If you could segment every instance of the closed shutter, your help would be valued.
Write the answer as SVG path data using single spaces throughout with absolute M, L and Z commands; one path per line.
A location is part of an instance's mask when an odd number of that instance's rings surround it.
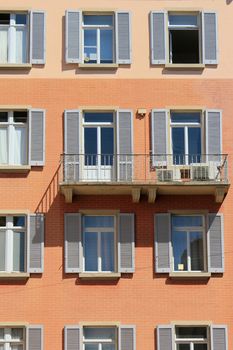
M 170 254 L 171 235 L 171 231 L 170 214 L 166 213 L 162 214 L 155 214 L 154 217 L 154 224 L 155 246 L 155 271 L 158 273 L 169 273 L 171 269 Z
M 129 12 L 116 12 L 116 53 L 117 63 L 122 64 L 130 64 L 131 62 L 131 16 Z
M 82 11 L 68 10 L 66 12 L 66 39 L 65 37 L 66 42 L 65 55 L 66 63 L 81 63 L 81 31 Z
M 43 110 L 37 109 L 33 109 L 29 111 L 29 164 L 32 166 L 43 166 L 45 163 L 45 111 Z
M 217 31 L 217 14 L 214 12 L 203 12 L 202 15 L 202 22 L 203 34 L 202 32 L 203 40 L 203 58 L 204 64 L 211 64 L 215 65 L 218 64 L 218 52 Z
M 42 350 L 44 349 L 43 342 L 43 326 L 39 325 L 29 325 L 26 330 L 27 335 L 26 338 L 26 349 L 29 350 Z
M 165 12 L 151 12 L 150 15 L 150 29 L 151 51 L 151 63 L 154 64 L 165 64 L 166 62 L 166 39 L 167 17 L 167 13 Z
M 133 115 L 132 111 L 128 110 L 118 110 L 117 113 L 117 175 L 118 181 L 131 182 L 133 178 Z
M 227 327 L 224 325 L 212 325 L 211 328 L 211 350 L 228 350 L 228 342 Z
M 42 273 L 44 269 L 44 215 L 40 214 L 32 214 L 28 216 L 28 272 L 31 273 Z
M 224 272 L 224 235 L 223 214 L 211 213 L 209 214 L 208 215 L 208 231 L 207 235 L 208 251 L 208 270 L 211 272 L 220 273 Z
M 31 63 L 34 64 L 45 64 L 45 57 L 46 53 L 45 42 L 45 12 L 41 11 L 31 11 L 30 22 L 30 55 Z
M 64 350 L 81 350 L 81 329 L 79 326 L 73 325 L 71 326 L 65 326 L 64 331 Z
M 70 214 L 65 214 L 65 272 L 68 273 L 74 273 L 81 272 L 81 265 L 82 249 L 81 238 L 82 234 L 81 229 L 81 214 L 73 213 L 68 213 Z
M 136 350 L 136 327 L 131 325 L 123 325 L 119 327 L 119 343 L 118 350 Z
M 152 136 L 151 134 L 152 146 L 152 164 L 155 166 L 165 166 L 167 165 L 168 143 L 168 126 L 167 128 L 168 120 L 167 111 L 165 110 L 152 110 L 151 117 L 151 130 Z
M 172 326 L 168 325 L 159 325 L 157 328 L 157 350 L 173 350 L 172 337 Z
M 206 149 L 207 157 L 208 161 L 217 162 L 221 161 L 222 147 L 222 111 L 218 110 L 208 110 L 205 112 L 206 118 Z
M 80 110 L 66 110 L 64 120 L 64 170 L 65 182 L 75 182 L 80 180 L 80 134 L 79 130 L 80 126 Z
M 135 271 L 135 235 L 134 218 L 134 214 L 120 214 L 119 217 L 119 221 L 118 244 L 118 256 L 119 272 L 127 273 L 131 273 Z

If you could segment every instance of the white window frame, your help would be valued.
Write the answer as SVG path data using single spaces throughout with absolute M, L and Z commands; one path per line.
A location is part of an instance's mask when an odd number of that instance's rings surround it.
M 207 233 L 206 224 L 207 220 L 205 215 L 197 213 L 193 214 L 172 214 L 171 221 L 171 249 L 172 255 L 171 253 L 172 261 L 172 271 L 176 273 L 194 273 L 198 272 L 200 273 L 207 272 Z M 173 241 L 172 236 L 173 230 L 175 227 L 176 231 L 182 232 L 186 232 L 187 233 L 186 238 L 187 236 L 187 270 L 175 270 L 175 261 L 173 249 Z M 202 233 L 203 241 L 203 258 L 204 270 L 192 270 L 191 267 L 191 262 L 190 241 L 190 233 L 193 232 L 200 232 Z M 172 224 L 172 217 L 175 216 L 198 216 L 202 217 L 202 226 L 188 226 L 184 227 L 174 226 Z
M 0 215 L 1 217 L 5 217 L 6 219 L 6 227 L 0 226 L 0 232 L 5 232 L 5 269 L 2 273 L 22 273 L 26 272 L 27 268 L 27 216 L 22 214 L 22 215 L 18 214 L 15 214 L 11 215 Z M 13 268 L 13 238 L 14 232 L 23 232 L 25 237 L 24 242 L 24 271 L 14 271 Z M 20 216 L 24 217 L 25 221 L 25 226 L 13 226 L 13 217 L 22 217 Z
M 10 350 L 12 349 L 11 344 L 16 345 L 23 345 L 23 350 L 25 350 L 26 346 L 25 348 L 26 331 L 25 327 L 13 326 L 11 327 L 0 327 L 0 328 L 4 329 L 4 336 L 5 334 L 4 340 L 0 339 L 0 345 L 2 345 L 4 346 L 4 350 Z M 23 338 L 22 340 L 12 339 L 11 332 L 12 328 L 23 329 Z
M 26 12 L 22 13 L 20 12 L 18 13 L 6 12 L 10 14 L 10 24 L 4 25 L 6 24 L 0 24 L 0 28 L 4 28 L 7 30 L 8 34 L 7 44 L 8 44 L 7 54 L 8 58 L 7 57 L 7 62 L 0 62 L 0 64 L 25 64 L 29 62 L 29 14 Z M 26 33 L 26 62 L 17 62 L 16 59 L 16 36 L 17 28 L 23 28 Z M 26 25 L 22 24 L 16 24 L 16 15 L 18 14 L 22 14 L 26 15 L 27 22 Z M 2 13 L 1 10 L 0 13 Z
M 210 330 L 208 326 L 202 325 L 195 325 L 197 326 L 189 325 L 186 326 L 182 325 L 176 325 L 175 328 L 175 350 L 177 350 L 177 345 L 181 344 L 185 344 L 189 343 L 190 347 L 190 350 L 194 350 L 194 345 L 197 344 L 206 344 L 207 346 L 207 350 L 210 350 Z M 192 328 L 200 327 L 201 328 L 206 328 L 207 334 L 207 338 L 178 338 L 176 334 L 176 327 L 185 328 L 185 327 Z
M 98 344 L 98 350 L 102 350 L 102 344 L 109 344 L 114 345 L 115 349 L 116 350 L 117 342 L 117 336 L 118 332 L 117 331 L 117 327 L 115 326 L 93 326 L 89 325 L 91 326 L 83 326 L 83 350 L 85 350 L 85 345 L 88 344 Z M 101 340 L 98 338 L 89 340 L 84 338 L 84 329 L 86 328 L 97 328 L 95 329 L 102 328 L 110 328 L 114 329 L 115 335 L 115 341 L 110 341 L 112 340 L 105 338 L 107 339 L 101 339 Z
M 86 215 L 86 214 L 82 216 L 82 223 L 84 222 L 84 218 L 88 216 L 94 216 L 98 217 L 105 216 L 109 216 L 114 218 L 114 226 L 112 227 L 95 227 L 85 228 L 83 223 L 82 226 L 82 231 L 83 253 L 83 272 L 86 273 L 92 273 L 94 274 L 99 273 L 104 274 L 115 273 L 117 268 L 117 260 L 116 262 L 117 254 L 117 233 L 116 235 L 117 229 L 117 219 L 116 215 L 104 214 L 100 215 L 96 214 L 90 214 Z M 114 271 L 102 271 L 102 265 L 101 246 L 101 232 L 113 232 L 114 236 Z M 85 237 L 85 232 L 91 233 L 92 232 L 97 232 L 97 243 L 98 265 L 98 271 L 89 271 L 85 269 L 85 242 L 84 235 Z
M 115 37 L 115 18 L 114 13 L 95 13 L 85 12 L 83 13 L 82 14 L 82 44 L 83 42 L 82 49 L 82 63 L 87 64 L 90 62 L 86 61 L 85 60 L 85 53 L 84 36 L 84 31 L 87 30 L 96 30 L 97 41 L 96 46 L 87 46 L 90 48 L 96 48 L 96 52 L 97 58 L 96 60 L 97 62 L 93 64 L 114 64 L 116 61 Z M 101 63 L 100 40 L 100 31 L 101 29 L 110 30 L 112 30 L 112 49 L 113 57 L 112 62 L 106 63 Z M 113 25 L 112 26 L 108 25 L 85 25 L 84 22 L 84 16 L 89 16 L 87 15 L 106 16 L 112 16 L 113 21 Z M 94 63 L 89 63 L 92 64 Z

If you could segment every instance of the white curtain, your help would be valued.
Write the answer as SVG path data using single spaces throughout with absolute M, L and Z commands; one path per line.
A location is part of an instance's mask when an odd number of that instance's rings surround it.
M 16 33 L 16 63 L 26 63 L 27 61 L 26 53 L 27 37 L 27 32 L 26 28 L 17 28 Z
M 27 156 L 26 147 L 26 128 L 24 127 L 15 127 L 14 144 L 14 164 L 23 165 L 24 165 L 27 163 L 27 159 L 26 154 Z
M 8 28 L 0 28 L 0 63 L 7 63 L 8 57 L 6 56 L 8 56 L 7 52 L 8 48 Z
M 6 164 L 8 161 L 8 157 L 7 140 L 7 128 L 0 128 L 0 164 Z

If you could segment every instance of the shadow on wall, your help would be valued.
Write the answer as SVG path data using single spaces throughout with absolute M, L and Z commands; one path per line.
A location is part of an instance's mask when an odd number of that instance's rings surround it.
M 226 4 L 228 5 L 232 3 L 233 1 L 233 0 L 226 0 Z

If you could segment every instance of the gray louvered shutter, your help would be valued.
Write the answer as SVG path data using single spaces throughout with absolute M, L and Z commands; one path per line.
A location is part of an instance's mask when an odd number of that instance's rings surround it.
M 223 325 L 212 325 L 211 328 L 211 350 L 228 350 L 228 341 L 227 326 Z
M 81 329 L 79 326 L 75 325 L 70 325 L 72 326 L 65 326 L 64 331 L 64 350 L 81 350 Z
M 39 325 L 29 325 L 26 330 L 27 334 L 26 341 L 26 349 L 29 350 L 42 350 L 44 349 L 43 342 L 43 326 Z
M 212 64 L 216 65 L 218 62 L 218 52 L 217 31 L 217 14 L 214 12 L 203 12 L 202 14 L 203 40 L 203 63 L 208 64 Z
M 206 116 L 206 149 L 207 157 L 208 161 L 214 161 L 218 162 L 221 160 L 222 148 L 222 111 L 220 110 L 208 110 L 205 112 Z
M 119 272 L 127 273 L 131 273 L 135 271 L 135 235 L 134 218 L 134 214 L 120 214 L 119 217 L 119 221 L 118 244 L 118 256 Z
M 64 123 L 64 170 L 65 182 L 75 182 L 80 180 L 80 137 L 79 133 L 80 123 L 80 110 L 65 110 Z
M 116 12 L 116 47 L 117 63 L 122 64 L 130 64 L 131 62 L 131 14 L 128 12 L 124 12 L 120 11 L 122 12 Z
M 208 270 L 211 272 L 220 273 L 224 272 L 224 235 L 223 214 L 211 213 L 209 214 L 208 215 L 208 231 L 207 235 L 208 251 Z
M 65 228 L 64 226 L 65 232 L 65 273 L 74 273 L 81 272 L 82 245 L 81 239 L 82 235 L 81 228 L 81 214 L 74 213 L 65 214 Z
M 136 350 L 136 327 L 132 325 L 123 325 L 119 327 L 119 343 L 118 350 Z
M 133 120 L 133 115 L 132 111 L 128 110 L 118 110 L 117 113 L 117 177 L 118 181 L 132 182 L 133 177 Z
M 166 110 L 152 110 L 151 117 L 151 130 L 152 136 L 151 134 L 152 146 L 152 164 L 155 166 L 165 166 L 167 165 L 168 143 L 168 129 L 167 125 L 168 123 L 167 119 L 168 119 Z
M 66 12 L 66 40 L 65 55 L 66 63 L 81 63 L 81 31 L 82 11 L 68 10 Z
M 31 11 L 30 22 L 30 53 L 31 63 L 34 64 L 45 64 L 45 56 L 46 52 L 45 41 L 45 12 L 41 11 Z
M 157 350 L 173 350 L 172 337 L 172 326 L 168 325 L 159 325 L 157 328 Z
M 170 252 L 171 236 L 171 231 L 170 214 L 168 213 L 165 213 L 161 214 L 155 214 L 154 217 L 154 224 L 155 246 L 155 271 L 158 273 L 169 273 L 171 270 Z
M 150 41 L 151 47 L 151 63 L 154 64 L 165 64 L 166 62 L 166 37 L 167 17 L 167 13 L 165 12 L 151 12 L 150 15 L 150 37 L 151 43 Z
M 29 164 L 32 166 L 43 166 L 45 163 L 45 110 L 37 109 L 33 109 L 29 111 Z
M 28 217 L 28 272 L 33 273 L 42 273 L 44 269 L 44 224 L 45 226 L 44 219 L 44 215 L 42 214 L 30 214 Z

